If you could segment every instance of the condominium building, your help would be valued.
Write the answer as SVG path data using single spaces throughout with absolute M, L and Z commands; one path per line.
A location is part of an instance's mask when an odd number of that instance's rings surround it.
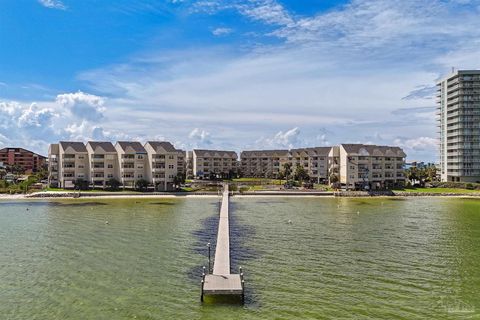
M 306 170 L 312 181 L 319 183 L 323 183 L 328 181 L 328 166 L 329 154 L 332 147 L 312 147 L 314 148 L 309 148 L 291 149 L 289 153 L 289 161 L 292 165 L 293 172 L 298 165 L 303 167 Z
M 137 181 L 146 179 L 147 177 L 146 170 L 148 158 L 147 152 L 140 142 L 119 141 L 114 145 L 117 153 L 117 161 L 118 159 L 117 167 L 118 169 L 117 174 L 119 182 L 122 184 L 123 188 L 135 188 Z
M 231 177 L 237 174 L 237 153 L 233 151 L 205 150 L 193 149 L 193 168 L 194 176 L 201 179 L 220 178 L 224 178 Z
M 185 174 L 185 152 L 174 148 L 172 144 L 168 142 L 149 141 L 143 146 L 138 142 L 119 141 L 114 145 L 110 142 L 97 142 L 91 141 L 86 144 L 79 142 L 68 142 L 62 141 L 57 144 L 51 144 L 49 148 L 49 183 L 63 188 L 73 188 L 75 180 L 80 179 L 88 181 L 91 187 L 105 188 L 111 178 L 120 182 L 126 188 L 134 187 L 139 180 L 145 180 L 157 190 L 172 190 L 176 176 Z
M 118 164 L 117 151 L 111 142 L 99 142 L 89 141 L 86 145 L 89 161 L 89 181 L 92 186 L 97 187 L 107 187 L 107 180 L 113 179 L 118 180 Z
M 459 70 L 440 80 L 437 84 L 437 109 L 438 123 L 440 138 L 440 159 L 441 177 L 442 181 L 465 182 L 480 182 L 480 70 Z
M 185 158 L 186 177 L 187 179 L 191 179 L 194 178 L 193 169 L 193 152 L 191 151 L 186 151 Z
M 170 142 L 149 141 L 144 146 L 147 152 L 146 176 L 148 181 L 154 184 L 156 190 L 161 191 L 173 190 L 175 180 L 179 173 L 182 174 L 185 172 L 185 159 L 184 152 L 175 148 Z
M 240 156 L 241 160 L 240 165 L 240 170 L 243 176 L 250 177 L 277 178 L 280 176 L 284 163 L 288 162 L 289 158 L 289 150 L 257 150 L 255 151 L 242 151 Z
M 337 157 L 339 164 L 339 182 L 347 188 L 362 189 L 372 189 L 387 188 L 404 185 L 405 181 L 404 167 L 406 155 L 401 148 L 396 147 L 356 144 L 342 144 L 331 153 L 333 162 Z
M 52 144 L 49 146 L 48 155 L 48 184 L 53 187 L 58 187 L 59 185 L 59 144 Z
M 0 149 L 0 161 L 6 166 L 16 166 L 19 170 L 24 172 L 28 174 L 32 173 L 37 172 L 43 168 L 46 163 L 46 157 L 43 156 L 23 148 L 8 147 Z
M 57 144 L 51 144 L 49 151 L 49 158 L 51 162 L 49 166 L 51 180 L 54 184 L 56 176 L 57 180 L 58 186 L 62 188 L 73 188 L 76 179 L 81 179 L 88 180 L 90 172 L 89 167 L 89 160 L 87 148 L 83 142 L 70 142 L 62 141 Z

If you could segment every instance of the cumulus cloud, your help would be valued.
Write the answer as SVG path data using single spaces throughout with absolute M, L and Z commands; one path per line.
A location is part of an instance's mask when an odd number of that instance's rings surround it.
M 67 8 L 62 1 L 58 0 L 38 0 L 39 3 L 45 7 L 49 8 L 54 9 L 66 10 Z
M 65 108 L 69 110 L 73 115 L 81 119 L 92 121 L 99 121 L 104 117 L 103 113 L 105 110 L 104 106 L 105 102 L 104 98 L 95 95 L 84 93 L 80 91 L 74 93 L 69 93 L 57 95 L 56 102 L 61 105 Z

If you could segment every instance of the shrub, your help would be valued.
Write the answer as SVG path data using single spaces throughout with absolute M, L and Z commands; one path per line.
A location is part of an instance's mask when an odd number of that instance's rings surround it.
M 121 184 L 119 181 L 113 178 L 112 178 L 108 180 L 106 184 L 107 184 L 107 189 L 113 191 L 119 190 L 119 188 Z
M 79 178 L 74 181 L 75 190 L 76 189 L 83 190 L 88 190 L 89 186 L 89 182 L 81 178 Z
M 144 179 L 141 179 L 136 181 L 136 189 L 143 192 L 144 191 L 146 191 L 148 186 L 148 181 Z

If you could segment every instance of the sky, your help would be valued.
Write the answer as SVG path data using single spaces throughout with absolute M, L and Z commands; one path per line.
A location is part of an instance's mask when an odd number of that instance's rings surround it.
M 435 118 L 435 82 L 455 69 L 480 69 L 480 0 L 160 0 L 1 0 L 0 5 L 0 147 L 19 146 L 47 155 L 49 144 L 63 140 L 87 141 L 150 140 L 167 140 L 184 149 L 198 148 L 244 150 L 336 145 L 340 143 L 364 143 L 404 147 L 408 160 L 437 161 L 437 130 Z

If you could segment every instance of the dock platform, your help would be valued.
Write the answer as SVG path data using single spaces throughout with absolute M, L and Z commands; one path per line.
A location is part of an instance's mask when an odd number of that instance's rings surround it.
M 213 272 L 209 275 L 210 271 L 205 272 L 205 266 L 202 276 L 202 287 L 201 300 L 202 302 L 205 295 L 231 295 L 241 297 L 244 301 L 244 284 L 243 273 L 241 269 L 239 274 L 231 274 L 230 260 L 229 217 L 229 194 L 228 185 L 225 185 L 222 197 L 219 220 Z

